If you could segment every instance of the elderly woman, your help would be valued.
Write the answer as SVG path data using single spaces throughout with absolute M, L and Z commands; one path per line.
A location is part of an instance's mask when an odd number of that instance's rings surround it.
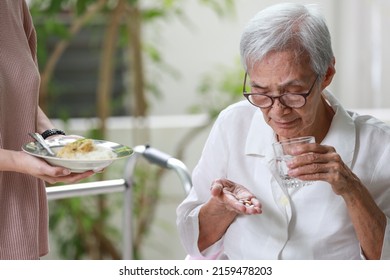
M 390 169 L 387 162 L 390 157 L 390 127 L 370 116 L 362 116 L 345 110 L 333 95 L 326 88 L 330 85 L 335 74 L 335 61 L 332 50 L 330 34 L 324 20 L 314 5 L 278 4 L 259 12 L 249 23 L 243 33 L 240 45 L 242 60 L 246 73 L 244 80 L 244 95 L 247 99 L 225 109 L 217 119 L 206 143 L 201 157 L 193 173 L 193 188 L 188 196 L 178 208 L 178 227 L 183 244 L 190 257 L 212 259 L 390 259 Z M 288 162 L 289 176 L 313 183 L 299 188 L 284 188 L 278 177 L 272 147 L 273 142 L 303 136 L 315 136 L 316 143 L 302 146 L 294 151 L 295 158 Z

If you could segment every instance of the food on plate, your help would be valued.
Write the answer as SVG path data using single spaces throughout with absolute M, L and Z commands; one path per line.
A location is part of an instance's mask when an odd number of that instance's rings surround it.
M 56 155 L 57 157 L 67 159 L 91 160 L 111 159 L 116 157 L 116 154 L 109 148 L 97 145 L 95 145 L 93 139 L 80 139 L 73 142 L 67 144 L 57 151 Z

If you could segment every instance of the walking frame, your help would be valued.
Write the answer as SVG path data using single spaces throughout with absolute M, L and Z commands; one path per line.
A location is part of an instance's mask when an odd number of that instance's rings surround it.
M 137 160 L 141 157 L 147 159 L 149 163 L 157 165 L 164 168 L 174 170 L 177 174 L 181 182 L 186 196 L 188 194 L 192 186 L 191 176 L 187 168 L 183 162 L 159 150 L 146 145 L 140 145 L 133 148 L 134 153 L 127 161 L 124 171 L 123 178 L 119 179 L 99 181 L 93 182 L 73 184 L 59 186 L 46 188 L 48 200 L 54 200 L 91 195 L 108 194 L 108 193 L 123 192 L 124 205 L 123 214 L 123 230 L 122 234 L 123 242 L 123 249 L 122 256 L 125 261 L 133 258 L 132 251 L 132 198 L 134 170 L 136 165 Z

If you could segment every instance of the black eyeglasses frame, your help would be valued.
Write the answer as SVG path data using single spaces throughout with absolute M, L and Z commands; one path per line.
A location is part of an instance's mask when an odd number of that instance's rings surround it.
M 266 94 L 246 92 L 246 82 L 248 74 L 245 72 L 244 80 L 243 85 L 243 94 L 250 103 L 255 106 L 262 109 L 266 109 L 272 107 L 275 101 L 275 99 L 278 99 L 281 104 L 287 107 L 297 109 L 301 108 L 306 105 L 307 99 L 307 98 L 311 93 L 318 79 L 319 75 L 317 75 L 312 85 L 307 93 L 288 93 L 282 94 L 278 96 L 270 96 Z M 304 102 L 303 105 L 299 106 L 292 106 L 286 105 L 284 101 L 283 100 L 283 96 L 287 96 L 288 95 L 293 95 L 300 96 L 304 98 Z M 260 106 L 256 104 L 251 101 L 251 96 L 263 96 L 268 98 L 271 100 L 271 104 L 268 106 Z

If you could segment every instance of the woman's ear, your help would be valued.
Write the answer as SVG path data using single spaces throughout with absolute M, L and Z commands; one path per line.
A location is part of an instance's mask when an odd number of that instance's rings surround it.
M 324 78 L 322 82 L 322 86 L 323 90 L 325 88 L 331 83 L 334 76 L 336 72 L 335 67 L 335 59 L 334 56 L 327 70 Z

